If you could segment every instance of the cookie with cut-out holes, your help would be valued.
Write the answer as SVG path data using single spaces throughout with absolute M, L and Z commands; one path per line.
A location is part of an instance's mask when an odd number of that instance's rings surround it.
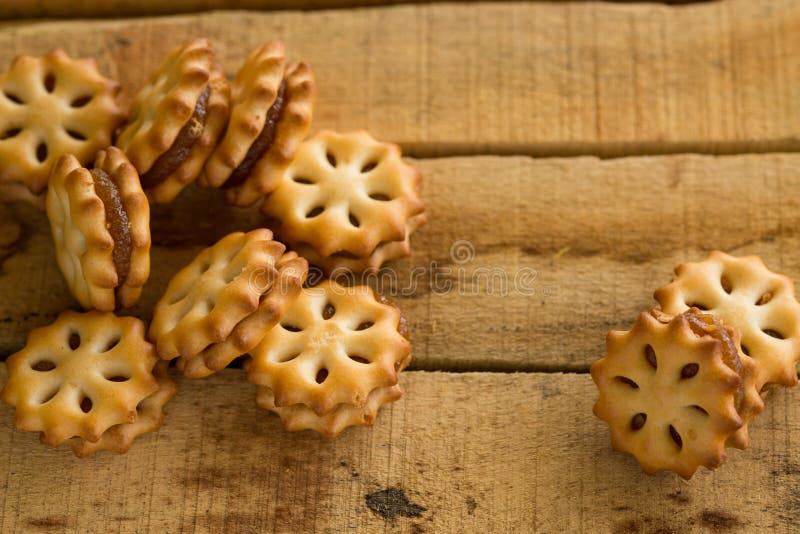
M 99 152 L 93 168 L 89 170 L 81 166 L 77 159 L 71 155 L 64 155 L 53 165 L 47 196 L 47 212 L 55 245 L 57 262 L 72 293 L 84 308 L 112 312 L 117 306 L 130 307 L 137 302 L 150 271 L 150 251 L 149 204 L 140 184 L 136 170 L 121 151 L 113 147 Z
M 664 312 L 672 314 L 680 313 L 690 307 L 696 307 L 720 318 L 724 323 L 737 329 L 741 336 L 742 350 L 759 362 L 762 374 L 759 378 L 760 386 L 772 384 L 792 386 L 797 383 L 796 365 L 800 359 L 800 306 L 794 294 L 794 284 L 790 278 L 770 271 L 758 256 L 734 257 L 719 251 L 713 251 L 705 261 L 684 263 L 675 268 L 675 277 L 671 283 L 656 290 L 655 296 Z
M 737 331 L 722 324 L 717 318 L 694 309 L 673 317 L 654 311 L 641 314 L 630 331 L 611 331 L 606 339 L 607 356 L 591 365 L 591 375 L 601 394 L 593 410 L 596 416 L 609 424 L 613 449 L 634 455 L 647 475 L 662 470 L 671 470 L 688 480 L 700 465 L 715 470 L 727 457 L 725 445 L 743 447 L 747 445 L 747 421 L 764 408 L 756 385 L 757 363 L 739 351 Z
M 171 51 L 143 88 L 135 96 L 128 121 L 116 143 L 128 156 L 140 173 L 143 186 L 156 203 L 167 203 L 174 199 L 181 190 L 197 178 L 227 123 L 229 112 L 230 89 L 222 69 L 216 61 L 213 48 L 207 39 L 201 37 Z
M 158 383 L 158 390 L 140 402 L 137 407 L 137 417 L 134 422 L 115 425 L 104 432 L 98 441 L 92 442 L 79 438 L 72 438 L 69 444 L 75 455 L 80 458 L 85 458 L 99 451 L 104 450 L 119 454 L 124 454 L 128 451 L 137 437 L 143 434 L 156 432 L 161 428 L 164 419 L 163 408 L 175 395 L 177 391 L 176 385 L 170 378 L 168 372 L 169 362 L 161 361 L 154 366 L 153 373 Z
M 230 234 L 201 252 L 194 260 L 171 279 L 163 296 L 156 305 L 148 336 L 155 344 L 160 358 L 169 360 L 180 357 L 188 361 L 213 344 L 226 341 L 242 321 L 258 310 L 263 295 L 270 290 L 278 276 L 277 264 L 285 250 L 284 245 L 272 240 L 272 233 L 264 228 L 245 233 L 239 232 Z
M 111 145 L 113 131 L 124 119 L 124 113 L 116 99 L 120 88 L 118 83 L 101 75 L 93 59 L 71 59 L 62 49 L 57 49 L 42 57 L 19 56 L 14 59 L 8 71 L 0 75 L 0 183 L 8 187 L 0 188 L 18 198 L 26 196 L 19 188 L 12 188 L 12 184 L 24 184 L 32 195 L 40 195 L 46 187 L 50 166 L 60 155 L 67 153 L 73 154 L 81 164 L 88 164 L 99 150 Z
M 258 386 L 257 401 L 258 406 L 279 416 L 286 430 L 291 432 L 305 430 L 313 430 L 329 438 L 334 438 L 347 428 L 353 426 L 371 426 L 375 423 L 378 411 L 385 404 L 394 402 L 400 399 L 403 394 L 401 386 L 397 385 L 377 388 L 370 392 L 363 406 L 358 406 L 347 404 L 340 404 L 336 406 L 328 413 L 320 416 L 303 404 L 296 404 L 284 407 L 276 407 L 274 396 L 270 388 L 262 386 Z M 404 369 L 410 361 L 410 354 L 401 365 L 400 370 Z
M 378 269 L 383 261 L 408 255 L 410 234 L 425 222 L 424 206 L 420 197 L 421 177 L 418 169 L 402 161 L 399 146 L 379 142 L 363 131 L 342 134 L 330 131 L 322 131 L 301 145 L 295 159 L 282 176 L 277 187 L 265 200 L 261 211 L 277 222 L 279 238 L 330 274 L 340 268 Z
M 277 326 L 268 331 L 259 345 L 250 351 L 252 359 L 246 365 L 249 380 L 254 384 L 270 388 L 277 408 L 303 403 L 319 416 L 329 413 L 340 403 L 363 408 L 370 393 L 377 388 L 394 386 L 398 379 L 398 373 L 411 352 L 405 322 L 399 310 L 385 301 L 376 299 L 371 289 L 365 286 L 346 287 L 327 279 L 316 287 L 303 289 L 286 311 Z
M 308 272 L 308 262 L 293 252 L 287 252 L 274 264 L 278 274 L 273 278 L 270 272 L 265 271 L 263 279 L 254 278 L 253 284 L 263 284 L 264 291 L 256 310 L 242 320 L 235 326 L 226 340 L 211 345 L 192 357 L 178 357 L 177 366 L 189 378 L 202 378 L 224 368 L 236 358 L 248 352 L 259 343 L 267 331 L 274 327 L 280 319 L 288 306 L 299 294 Z
M 18 430 L 40 432 L 44 443 L 55 446 L 75 436 L 95 443 L 112 426 L 136 421 L 136 406 L 159 388 L 152 372 L 156 359 L 153 346 L 144 339 L 144 323 L 134 317 L 117 317 L 112 314 L 94 311 L 81 314 L 67 310 L 61 314 L 53 324 L 31 331 L 26 346 L 7 360 L 8 381 L 0 394 L 2 401 L 16 407 L 15 422 Z
M 263 45 L 251 53 L 240 68 L 231 84 L 232 106 L 230 119 L 225 135 L 206 164 L 204 174 L 199 184 L 227 189 L 227 201 L 233 205 L 249 206 L 274 189 L 281 175 L 291 161 L 310 127 L 316 92 L 313 73 L 309 65 L 300 62 L 285 66 L 283 42 L 271 42 Z

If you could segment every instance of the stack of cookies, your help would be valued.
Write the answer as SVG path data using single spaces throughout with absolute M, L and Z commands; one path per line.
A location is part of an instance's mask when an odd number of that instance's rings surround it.
M 189 378 L 205 378 L 246 356 L 247 379 L 257 386 L 257 405 L 278 415 L 288 430 L 312 429 L 332 438 L 351 425 L 372 425 L 382 404 L 400 399 L 399 374 L 412 360 L 407 325 L 399 309 L 364 286 L 347 287 L 331 279 L 306 287 L 310 261 L 330 275 L 359 274 L 380 268 L 384 261 L 410 255 L 410 235 L 425 222 L 418 170 L 402 160 L 398 146 L 377 141 L 363 131 L 341 134 L 324 130 L 307 141 L 316 95 L 313 73 L 307 63 L 286 63 L 283 43 L 269 42 L 250 53 L 229 84 L 209 40 L 197 39 L 171 51 L 134 98 L 127 114 L 117 102 L 118 84 L 101 76 L 91 61 L 70 59 L 60 50 L 40 58 L 20 57 L 0 79 L 0 196 L 6 200 L 24 199 L 46 207 L 54 239 L 56 260 L 74 297 L 87 313 L 64 312 L 53 325 L 32 331 L 25 349 L 8 358 L 9 380 L 2 391 L 2 400 L 16 407 L 17 428 L 40 432 L 43 441 L 54 446 L 69 440 L 76 455 L 85 456 L 100 450 L 127 451 L 136 435 L 157 430 L 163 422 L 163 406 L 176 392 L 166 370 L 170 360 Z M 223 190 L 228 204 L 243 208 L 259 203 L 268 228 L 230 234 L 203 251 L 173 278 L 155 308 L 149 330 L 140 319 L 116 317 L 114 310 L 135 306 L 150 275 L 150 203 L 169 203 L 191 183 Z M 31 105 L 46 113 L 26 113 Z
M 795 299 L 793 282 L 785 276 L 771 272 L 757 256 L 736 258 L 715 250 L 705 261 L 680 265 L 675 270 L 675 280 L 654 292 L 660 307 L 641 314 L 631 330 L 609 332 L 607 339 L 607 356 L 591 365 L 591 374 L 600 392 L 594 413 L 609 424 L 614 449 L 634 455 L 645 472 L 651 474 L 660 470 L 671 470 L 688 480 L 701 465 L 713 470 L 727 459 L 726 447 L 745 448 L 749 445 L 748 423 L 764 408 L 763 400 L 771 389 L 778 386 L 792 387 L 797 383 L 796 365 L 800 359 L 800 303 Z

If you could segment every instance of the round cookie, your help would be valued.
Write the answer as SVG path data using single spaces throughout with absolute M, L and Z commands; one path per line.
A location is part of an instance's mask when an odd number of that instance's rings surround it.
M 125 152 L 140 173 L 143 187 L 156 203 L 167 203 L 173 200 L 181 190 L 198 177 L 207 158 L 213 149 L 228 120 L 230 89 L 223 71 L 216 61 L 212 46 L 207 39 L 201 38 L 190 42 L 170 52 L 164 62 L 134 98 L 128 122 L 119 135 L 116 145 Z
M 101 75 L 93 59 L 71 59 L 62 49 L 57 49 L 42 57 L 19 56 L 14 59 L 8 71 L 0 75 L 0 191 L 7 200 L 26 199 L 42 205 L 35 199 L 44 192 L 51 166 L 62 154 L 71 153 L 81 165 L 91 163 L 97 151 L 111 145 L 113 132 L 124 119 L 124 113 L 117 100 L 120 87 L 118 83 Z
M 72 293 L 84 308 L 111 312 L 117 307 L 131 307 L 137 302 L 150 271 L 150 250 L 149 205 L 134 167 L 120 150 L 110 147 L 99 152 L 92 171 L 82 167 L 73 155 L 63 155 L 53 166 L 47 196 L 47 212 L 54 240 L 57 261 Z
M 230 121 L 224 136 L 205 166 L 204 175 L 200 180 L 201 185 L 227 189 L 227 202 L 239 206 L 249 206 L 273 189 L 282 173 L 291 161 L 310 127 L 316 94 L 313 73 L 306 63 L 296 63 L 285 66 L 283 42 L 271 42 L 263 45 L 249 55 L 237 73 L 231 85 L 232 105 Z
M 153 346 L 144 339 L 144 324 L 138 319 L 93 311 L 82 314 L 66 310 L 51 325 L 30 331 L 27 346 L 7 359 L 8 380 L 0 395 L 3 402 L 15 407 L 15 423 L 18 430 L 40 432 L 44 443 L 56 446 L 75 436 L 91 442 L 97 442 L 107 430 L 115 425 L 135 422 L 137 415 L 136 406 L 159 388 L 152 372 L 156 359 Z
M 277 187 L 266 199 L 262 207 L 263 214 L 275 221 L 278 237 L 333 277 L 343 270 L 358 273 L 369 270 L 377 270 L 384 261 L 410 254 L 410 235 L 425 222 L 424 205 L 420 197 L 421 175 L 417 169 L 403 161 L 398 145 L 378 142 L 363 130 L 344 134 L 323 130 L 304 143 L 300 148 L 295 159 L 283 174 Z

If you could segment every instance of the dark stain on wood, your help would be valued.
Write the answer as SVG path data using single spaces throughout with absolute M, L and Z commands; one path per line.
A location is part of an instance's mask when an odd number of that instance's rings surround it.
M 398 487 L 392 487 L 365 495 L 365 502 L 367 507 L 374 512 L 379 515 L 386 521 L 395 524 L 398 516 L 409 517 L 420 517 L 427 509 L 420 505 L 411 502 L 403 489 Z
M 113 38 L 115 43 L 119 46 L 123 47 L 127 47 L 131 45 L 131 41 L 128 39 L 124 37 L 115 35 Z
M 706 510 L 700 513 L 700 524 L 713 532 L 726 532 L 743 527 L 743 523 L 736 517 L 726 512 L 715 510 Z
M 474 515 L 476 509 L 478 505 L 476 501 L 472 496 L 468 496 L 466 499 L 467 510 L 469 515 Z
M 690 498 L 684 494 L 680 491 L 675 491 L 677 492 L 667 494 L 667 498 L 674 502 L 678 504 L 686 504 L 690 502 Z
M 64 529 L 68 527 L 68 518 L 64 516 L 48 516 L 40 518 L 32 518 L 27 520 L 26 522 L 29 527 L 40 530 L 49 531 L 57 529 Z

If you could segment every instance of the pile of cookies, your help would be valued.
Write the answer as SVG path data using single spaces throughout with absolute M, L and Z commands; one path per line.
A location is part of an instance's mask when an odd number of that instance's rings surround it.
M 758 257 L 734 257 L 715 250 L 705 261 L 678 265 L 672 282 L 654 292 L 660 306 L 641 314 L 630 331 L 611 331 L 606 340 L 607 356 L 591 365 L 591 375 L 600 393 L 593 413 L 609 424 L 613 449 L 634 455 L 646 474 L 668 469 L 688 480 L 701 465 L 712 470 L 726 461 L 726 447 L 743 449 L 749 446 L 748 423 L 765 408 L 763 400 L 771 389 L 779 386 L 790 387 L 798 384 L 796 366 L 800 358 L 800 305 L 794 296 L 794 283 L 787 277 L 770 271 Z
M 39 58 L 20 56 L 0 79 L 0 196 L 6 201 L 23 199 L 46 208 L 54 240 L 56 260 L 74 297 L 87 313 L 63 312 L 54 324 L 31 331 L 26 347 L 7 360 L 9 378 L 0 395 L 3 401 L 15 407 L 17 429 L 38 432 L 47 445 L 69 442 L 78 457 L 102 450 L 125 452 L 137 436 L 161 428 L 164 406 L 177 392 L 168 372 L 170 360 L 189 378 L 205 378 L 245 355 L 246 378 L 257 386 L 257 405 L 278 415 L 288 430 L 312 429 L 332 438 L 351 425 L 372 425 L 382 404 L 400 399 L 399 374 L 412 360 L 407 324 L 399 309 L 366 286 L 348 287 L 335 281 L 339 275 L 377 270 L 385 261 L 410 255 L 410 235 L 425 222 L 419 171 L 403 161 L 398 146 L 377 141 L 363 131 L 344 133 L 321 131 L 306 141 L 316 97 L 313 72 L 307 63 L 286 63 L 283 43 L 269 42 L 250 53 L 229 83 L 208 39 L 197 39 L 172 51 L 133 98 L 129 111 L 120 104 L 118 83 L 103 77 L 91 60 L 73 60 L 60 50 Z M 114 316 L 115 310 L 136 305 L 150 274 L 150 203 L 168 203 L 192 183 L 222 190 L 229 205 L 244 208 L 259 203 L 267 228 L 232 233 L 206 249 L 173 277 L 155 308 L 149 329 L 139 318 Z M 331 277 L 315 285 L 306 284 L 310 261 Z

